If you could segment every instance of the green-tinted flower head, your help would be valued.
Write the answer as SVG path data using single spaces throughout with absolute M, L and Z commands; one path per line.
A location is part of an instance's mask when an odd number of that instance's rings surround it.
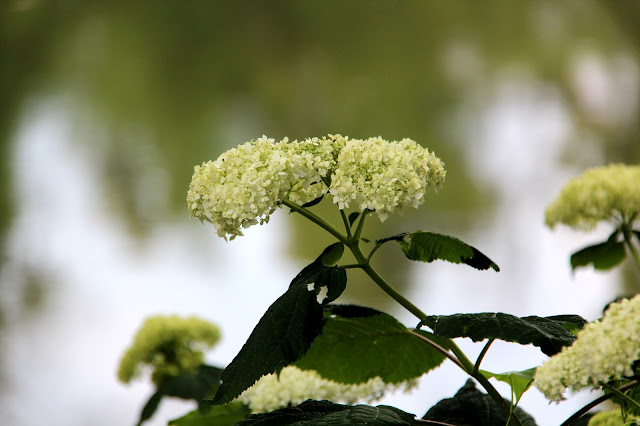
M 379 376 L 361 384 L 342 384 L 324 378 L 315 371 L 309 370 L 301 370 L 294 366 L 289 366 L 282 369 L 279 375 L 271 374 L 264 376 L 250 388 L 243 392 L 238 399 L 248 405 L 253 413 L 267 412 L 291 405 L 297 405 L 308 399 L 323 400 L 352 404 L 360 401 L 371 402 L 382 397 L 385 392 L 400 388 L 409 389 L 414 383 L 386 384 Z
M 402 213 L 407 206 L 417 207 L 424 202 L 423 196 L 429 187 L 438 188 L 444 182 L 445 171 L 442 162 L 433 154 L 410 139 L 392 143 L 376 137 L 366 140 L 350 139 L 337 134 L 325 137 L 307 139 L 303 141 L 290 141 L 286 138 L 277 143 L 265 136 L 223 153 L 218 159 L 195 167 L 187 198 L 188 206 L 192 216 L 213 224 L 219 236 L 232 239 L 242 234 L 243 229 L 253 225 L 268 222 L 270 216 L 285 200 L 302 205 L 329 192 L 340 209 L 348 208 L 352 204 L 362 210 L 376 211 L 382 221 L 391 213 Z
M 576 229 L 585 230 L 593 229 L 599 221 L 608 221 L 617 224 L 633 221 L 640 213 L 640 166 L 632 166 L 621 164 L 613 164 L 608 166 L 593 168 L 588 170 L 582 175 L 569 181 L 564 187 L 558 197 L 546 210 L 546 224 L 552 228 L 558 223 L 562 223 Z
M 270 214 L 274 212 L 283 193 L 289 190 L 288 182 L 289 162 L 288 157 L 282 150 L 277 148 L 274 140 L 264 137 L 254 141 L 249 142 L 223 153 L 218 159 L 195 167 L 194 173 L 187 197 L 190 212 L 193 217 L 212 223 L 221 237 L 242 235 L 242 229 L 257 223 L 268 222 Z
M 338 163 L 332 179 L 330 192 L 335 203 L 342 209 L 348 208 L 353 204 L 362 211 L 368 209 L 377 213 L 382 222 L 392 213 L 403 213 L 404 209 L 410 206 L 416 208 L 424 202 L 424 194 L 429 187 L 439 188 L 444 181 L 445 173 L 442 161 L 433 154 L 410 139 L 390 142 L 380 138 L 371 138 L 367 140 L 349 140 L 338 156 Z
M 596 413 L 589 421 L 587 426 L 618 426 L 626 424 L 625 420 L 622 415 L 621 409 L 618 408 L 613 410 Z
M 612 303 L 601 320 L 589 323 L 577 334 L 577 338 L 570 347 L 566 347 L 558 354 L 552 357 L 536 370 L 535 385 L 549 400 L 561 400 L 563 392 L 569 388 L 576 390 L 592 386 L 597 387 L 612 380 L 617 380 L 633 375 L 633 363 L 640 359 L 640 294 L 631 299 L 624 299 L 618 303 Z
M 216 325 L 195 317 L 181 318 L 177 316 L 155 316 L 147 318 L 134 338 L 132 345 L 127 349 L 122 358 L 119 366 L 118 379 L 124 383 L 128 383 L 134 378 L 140 375 L 144 366 L 149 366 L 152 370 L 152 381 L 157 385 L 167 378 L 187 372 L 195 372 L 198 367 L 203 364 L 204 356 L 203 351 L 215 345 L 220 338 L 220 332 Z

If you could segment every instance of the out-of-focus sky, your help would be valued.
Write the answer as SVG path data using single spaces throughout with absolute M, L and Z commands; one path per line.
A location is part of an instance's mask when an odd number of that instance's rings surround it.
M 447 183 L 417 211 L 370 228 L 372 238 L 419 228 L 456 235 L 484 251 L 502 267 L 499 275 L 442 263 L 410 265 L 392 248 L 382 248 L 377 267 L 424 311 L 434 313 L 501 311 L 519 315 L 577 313 L 594 320 L 604 305 L 618 294 L 637 290 L 637 275 L 623 267 L 623 273 L 569 272 L 568 254 L 608 233 L 605 227 L 590 235 L 560 229 L 552 232 L 543 226 L 544 209 L 567 180 L 588 167 L 615 161 L 637 164 L 640 159 L 638 96 L 640 90 L 638 8 L 633 2 L 561 1 L 426 2 L 422 1 L 276 2 L 103 2 L 11 0 L 0 6 L 0 340 L 0 412 L 11 425 L 65 424 L 132 424 L 152 389 L 144 382 L 126 388 L 114 378 L 118 359 L 144 317 L 155 313 L 197 314 L 221 325 L 224 339 L 208 357 L 221 366 L 232 359 L 267 306 L 284 291 L 291 278 L 331 240 L 299 218 L 278 211 L 269 225 L 249 229 L 246 236 L 225 244 L 210 227 L 187 217 L 185 195 L 194 165 L 217 157 L 222 151 L 258 136 L 301 138 L 336 133 L 357 137 L 412 138 L 432 150 L 447 164 Z M 419 415 L 440 399 L 451 396 L 466 380 L 446 366 L 425 377 L 411 396 L 393 396 L 383 401 Z M 496 345 L 485 362 L 497 372 L 533 367 L 545 359 L 531 348 Z M 591 395 L 551 407 L 533 391 L 520 403 L 544 425 L 558 424 Z M 414 320 L 390 303 L 364 279 L 354 276 L 344 300 L 390 311 L 410 325 Z M 168 401 L 153 420 L 156 425 L 187 411 L 188 406 Z M 331 214 L 330 202 L 316 207 L 324 214 Z

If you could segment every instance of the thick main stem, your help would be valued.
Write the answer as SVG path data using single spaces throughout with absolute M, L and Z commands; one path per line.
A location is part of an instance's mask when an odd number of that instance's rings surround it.
M 381 277 L 369 263 L 369 259 L 362 252 L 359 246 L 360 236 L 367 211 L 363 211 L 363 217 L 361 217 L 356 230 L 352 237 L 345 236 L 325 221 L 310 211 L 297 204 L 284 199 L 283 204 L 292 210 L 302 215 L 318 225 L 334 236 L 349 248 L 360 265 L 361 269 L 386 293 L 420 320 L 426 319 L 427 315 L 405 298 Z M 453 340 L 448 339 L 448 348 L 455 356 L 458 362 L 453 362 L 459 366 L 470 376 L 476 379 L 485 389 L 492 398 L 514 422 L 516 426 L 522 426 L 522 424 L 516 416 L 511 416 L 511 408 L 497 391 L 486 378 L 480 372 L 475 370 L 475 366 L 462 351 Z M 345 221 L 345 227 L 349 223 Z
M 453 353 L 457 359 L 456 365 L 460 366 L 467 374 L 477 380 L 486 391 L 512 420 L 515 425 L 522 425 L 518 418 L 514 415 L 512 415 L 510 406 L 482 373 L 476 370 L 474 365 L 457 345 L 456 343 L 449 339 L 448 344 L 449 348 Z M 359 247 L 359 241 L 357 240 L 347 244 L 358 262 L 363 264 L 362 269 L 380 288 L 420 320 L 426 319 L 427 315 L 405 298 L 382 278 L 371 266 Z
M 334 236 L 341 242 L 346 245 L 349 245 L 349 240 L 342 234 L 332 226 L 318 216 L 303 207 L 291 202 L 287 200 L 283 200 L 282 203 L 286 206 L 310 220 L 318 225 L 330 233 Z

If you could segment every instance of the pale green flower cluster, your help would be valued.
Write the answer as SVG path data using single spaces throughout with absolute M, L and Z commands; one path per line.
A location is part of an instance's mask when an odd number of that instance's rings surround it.
M 624 299 L 618 303 L 612 303 L 601 320 L 589 323 L 577 334 L 577 338 L 570 347 L 564 347 L 560 353 L 552 357 L 536 370 L 535 385 L 549 400 L 561 400 L 563 392 L 568 388 L 578 390 L 587 387 L 597 387 L 612 380 L 617 380 L 634 375 L 632 365 L 640 358 L 640 294 L 631 299 Z
M 364 140 L 351 139 L 336 134 L 321 138 L 314 138 L 301 141 L 290 141 L 286 138 L 279 142 L 264 136 L 223 153 L 218 159 L 195 167 L 187 198 L 188 206 L 192 216 L 213 224 L 219 236 L 232 239 L 242 234 L 242 229 L 267 222 L 270 216 L 284 200 L 299 204 L 307 203 L 329 192 L 340 209 L 348 208 L 353 203 L 361 210 L 368 209 L 376 212 L 382 221 L 391 213 L 401 213 L 408 206 L 418 207 L 424 200 L 424 194 L 428 187 L 438 187 L 442 185 L 445 175 L 443 164 L 436 156 L 410 139 L 404 139 L 399 142 L 389 142 L 379 138 Z
M 627 424 L 638 424 L 630 420 L 626 423 L 619 408 L 613 410 L 596 413 L 588 422 L 588 426 L 619 426 Z M 640 419 L 635 419 L 635 421 L 640 420 Z
M 135 336 L 132 344 L 126 351 L 121 359 L 118 371 L 118 377 L 121 382 L 127 383 L 140 375 L 144 366 L 149 366 L 152 370 L 152 382 L 157 385 L 167 378 L 187 372 L 195 372 L 198 367 L 203 364 L 204 358 L 203 351 L 215 345 L 220 340 L 220 331 L 216 325 L 196 317 L 181 318 L 177 316 L 155 316 L 147 318 Z
M 618 224 L 622 222 L 630 222 L 640 214 L 640 166 L 632 166 L 621 164 L 612 164 L 607 166 L 589 169 L 582 175 L 569 181 L 563 188 L 559 196 L 546 210 L 546 224 L 552 228 L 558 223 L 562 223 L 576 229 L 585 230 L 593 229 L 599 221 L 608 221 Z
M 410 139 L 404 139 L 398 142 L 389 142 L 380 138 L 370 138 L 366 140 L 349 140 L 338 156 L 338 164 L 333 176 L 330 191 L 334 201 L 342 209 L 348 208 L 353 202 L 362 212 L 366 209 L 376 212 L 381 221 L 385 221 L 389 214 L 397 212 L 401 214 L 408 205 L 416 208 L 424 202 L 424 195 L 428 187 L 440 187 L 444 181 L 445 171 L 443 164 L 439 158 Z
M 409 389 L 414 383 L 387 384 L 379 377 L 372 378 L 365 383 L 357 384 L 344 384 L 325 379 L 315 371 L 309 370 L 302 370 L 294 366 L 289 366 L 282 369 L 279 374 L 269 374 L 261 378 L 251 387 L 243 392 L 238 399 L 250 407 L 252 413 L 268 412 L 291 405 L 297 405 L 308 399 L 321 400 L 329 400 L 336 403 L 342 403 L 353 404 L 360 401 L 369 403 L 382 397 L 385 392 L 401 388 Z

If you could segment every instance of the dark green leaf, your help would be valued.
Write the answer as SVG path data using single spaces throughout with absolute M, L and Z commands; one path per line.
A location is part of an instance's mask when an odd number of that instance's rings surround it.
M 228 403 L 266 374 L 273 373 L 301 358 L 314 340 L 322 331 L 323 309 L 316 299 L 316 293 L 307 289 L 308 284 L 315 283 L 324 269 L 323 265 L 314 263 L 304 268 L 292 282 L 287 292 L 275 301 L 260 320 L 239 353 L 221 375 L 222 382 L 212 402 L 216 405 Z
M 635 234 L 637 238 L 639 243 L 640 243 L 640 230 L 632 230 L 632 234 L 633 233 Z
M 575 335 L 578 331 L 582 329 L 587 323 L 585 319 L 578 315 L 568 314 L 563 315 L 549 316 L 545 318 L 550 319 L 559 323 L 566 329 Z
M 360 212 L 352 212 L 348 217 L 349 225 L 352 226 L 353 226 L 354 223 L 360 215 Z
M 324 304 L 330 303 L 337 299 L 343 292 L 346 288 L 347 278 L 346 270 L 342 267 L 335 266 L 333 267 L 324 269 L 320 277 L 316 283 L 316 287 L 321 286 L 327 286 L 327 293 L 325 299 L 321 302 Z
M 493 378 L 506 383 L 511 387 L 516 403 L 520 400 L 521 396 L 530 388 L 534 381 L 534 376 L 537 368 L 532 368 L 524 371 L 516 371 L 498 374 L 480 370 L 480 373 L 484 375 L 487 378 Z
M 477 249 L 467 244 L 456 238 L 431 232 L 420 231 L 412 233 L 404 233 L 395 235 L 384 239 L 378 240 L 378 245 L 390 241 L 397 241 L 400 245 L 406 257 L 412 260 L 427 262 L 431 262 L 435 260 L 443 260 L 454 263 L 463 263 L 480 270 L 485 270 L 491 268 L 499 272 L 498 265 Z
M 478 250 L 456 238 L 439 234 L 428 232 L 416 232 L 409 235 L 409 241 L 400 241 L 404 253 L 409 259 L 430 262 L 438 259 L 448 261 L 454 263 L 464 263 L 476 269 L 485 270 L 491 268 L 499 272 L 499 266 Z
M 138 426 L 143 424 L 147 420 L 151 418 L 157 409 L 158 406 L 164 395 L 160 391 L 156 391 L 150 398 L 145 405 L 141 413 L 139 421 L 137 424 Z
M 177 376 L 171 377 L 163 381 L 158 387 L 158 391 L 165 395 L 185 399 L 201 400 L 210 395 L 218 386 L 220 382 L 221 369 L 211 366 L 201 365 L 196 373 L 184 373 Z
M 316 282 L 326 268 L 323 264 L 318 261 L 318 258 L 315 262 L 308 265 L 294 278 L 290 284 L 289 288 L 299 285 L 303 285 L 312 284 Z
M 453 398 L 444 399 L 439 402 L 428 411 L 423 418 L 425 420 L 437 421 L 455 425 L 492 426 L 504 426 L 507 422 L 508 418 L 504 411 L 500 408 L 494 399 L 476 389 L 475 385 L 470 378 L 465 385 L 459 390 Z M 516 407 L 514 413 L 524 426 L 536 426 L 535 420 L 521 408 Z M 510 401 L 506 401 L 508 405 Z
M 302 426 L 312 425 L 333 426 L 370 425 L 376 426 L 395 425 L 413 425 L 415 416 L 393 407 L 381 405 L 376 407 L 364 405 L 355 406 L 336 404 L 329 401 L 318 401 L 308 400 L 297 406 L 281 409 L 269 413 L 253 414 L 248 416 L 245 420 L 238 423 L 239 426 L 246 426 L 250 425 L 259 426 L 291 425 Z
M 329 315 L 334 315 L 346 318 L 350 318 L 367 317 L 373 316 L 381 314 L 381 311 L 371 308 L 363 306 L 355 305 L 332 305 L 325 307 L 325 313 Z
M 474 341 L 480 341 L 486 339 L 496 339 L 523 344 L 532 344 L 541 348 L 542 352 L 549 356 L 556 354 L 565 346 L 571 345 L 575 339 L 575 335 L 566 329 L 566 321 L 534 316 L 519 318 L 512 315 L 501 313 L 480 313 L 476 314 L 456 314 L 448 316 L 429 316 L 420 323 L 426 325 L 432 329 L 435 335 L 447 338 L 469 337 Z
M 324 264 L 326 266 L 331 266 L 336 264 L 341 258 L 344 252 L 344 245 L 340 242 L 332 244 L 325 248 L 320 256 L 316 260 L 315 262 Z
M 358 309 L 353 309 L 349 318 L 336 315 L 342 308 L 335 310 L 331 308 L 329 317 L 326 322 L 321 335 L 314 341 L 306 355 L 294 364 L 304 370 L 315 370 L 325 378 L 342 383 L 363 383 L 374 377 L 379 376 L 387 383 L 397 383 L 416 378 L 441 364 L 445 356 L 434 349 L 391 316 L 378 311 L 375 315 L 371 315 L 371 309 L 362 310 L 363 316 L 353 315 Z
M 574 272 L 576 268 L 593 264 L 594 269 L 603 270 L 611 269 L 623 261 L 626 256 L 624 242 L 608 241 L 603 243 L 586 247 L 572 254 L 570 258 L 571 267 Z
M 239 402 L 232 402 L 228 404 L 220 406 L 208 406 L 201 410 L 195 410 L 182 417 L 175 419 L 169 421 L 168 426 L 232 426 L 241 421 L 250 413 L 249 407 Z
M 389 237 L 377 240 L 376 241 L 377 244 L 381 245 L 387 242 L 392 241 L 399 241 L 397 242 L 403 241 L 406 236 L 410 234 L 411 233 L 401 233 Z
M 321 202 L 324 196 L 324 193 L 323 195 L 317 198 L 302 205 L 303 208 L 315 206 Z

